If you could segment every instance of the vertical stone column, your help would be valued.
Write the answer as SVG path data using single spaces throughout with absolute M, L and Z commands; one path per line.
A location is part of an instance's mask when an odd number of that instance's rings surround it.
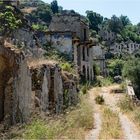
M 14 123 L 19 122 L 25 122 L 29 119 L 31 111 L 31 100 L 32 102 L 31 97 L 31 74 L 27 66 L 26 60 L 21 60 L 19 61 L 18 59 L 19 63 L 19 68 L 17 72 L 16 71 L 16 76 L 14 80 L 14 88 L 13 95 L 14 93 L 13 97 L 14 98 L 13 109 L 13 121 Z
M 48 91 L 49 93 L 48 86 L 48 82 L 47 75 L 48 71 L 46 70 L 44 73 L 43 82 L 42 87 L 41 100 L 41 110 L 44 112 L 48 112 L 49 104 L 49 98 Z
M 54 98 L 55 102 L 55 106 L 56 108 L 55 109 L 56 113 L 60 113 L 62 111 L 63 107 L 63 91 L 62 78 L 60 73 L 60 69 L 57 67 L 55 68 L 54 79 L 54 96 L 55 100 Z

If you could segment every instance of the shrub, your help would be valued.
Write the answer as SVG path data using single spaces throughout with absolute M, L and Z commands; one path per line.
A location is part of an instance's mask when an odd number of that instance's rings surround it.
M 88 82 L 82 86 L 81 90 L 83 94 L 87 94 L 87 93 L 90 88 L 90 83 Z
M 95 99 L 96 103 L 101 105 L 104 104 L 105 101 L 104 100 L 103 96 L 98 95 Z
M 122 98 L 118 104 L 121 109 L 126 112 L 131 111 L 133 111 L 134 106 L 132 102 L 132 101 L 129 96 L 126 96 Z
M 101 86 L 99 87 L 104 86 L 108 86 L 112 84 L 113 82 L 112 78 L 111 77 L 103 78 L 105 77 L 98 76 L 97 79 L 96 84 L 97 82 L 96 86 Z
M 62 70 L 70 72 L 72 68 L 72 65 L 70 63 L 66 62 L 67 63 L 63 63 L 59 66 L 61 66 Z

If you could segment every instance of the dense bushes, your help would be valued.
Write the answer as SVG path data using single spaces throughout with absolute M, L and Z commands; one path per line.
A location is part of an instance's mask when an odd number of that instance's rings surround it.
M 126 63 L 125 63 L 123 71 L 123 76 L 129 79 L 133 83 L 134 87 L 135 90 L 138 97 L 140 97 L 140 58 L 134 58 L 130 60 Z

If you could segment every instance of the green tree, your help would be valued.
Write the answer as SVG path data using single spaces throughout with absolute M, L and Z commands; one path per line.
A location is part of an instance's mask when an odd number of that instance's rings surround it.
M 57 0 L 53 0 L 51 3 L 51 7 L 53 14 L 55 14 L 59 12 L 59 8 L 58 5 Z
M 112 77 L 119 76 L 120 75 L 121 76 L 122 75 L 122 71 L 124 63 L 125 62 L 121 59 L 112 59 L 111 61 L 110 59 L 108 66 L 109 72 Z
M 130 60 L 126 63 L 125 64 L 123 70 L 123 76 L 129 79 L 133 83 L 137 96 L 140 97 L 140 58 L 134 58 Z
M 98 27 L 103 21 L 103 16 L 102 16 L 99 14 L 95 12 L 91 11 L 86 11 L 87 17 L 89 21 L 89 25 L 90 29 L 95 30 L 97 33 L 99 31 L 99 27 Z
M 120 19 L 124 27 L 127 25 L 131 24 L 131 23 L 128 17 L 123 15 L 122 16 L 121 14 Z
M 48 26 L 50 22 L 52 17 L 52 13 L 51 6 L 48 4 L 41 4 L 43 5 L 38 5 L 37 10 L 33 11 L 30 15 L 29 19 L 32 21 L 38 22 L 40 20 L 44 22 L 45 22 Z
M 116 33 L 120 33 L 123 28 L 123 25 L 120 19 L 121 18 L 119 18 L 115 15 L 114 14 L 108 22 L 108 26 L 109 30 L 110 30 Z

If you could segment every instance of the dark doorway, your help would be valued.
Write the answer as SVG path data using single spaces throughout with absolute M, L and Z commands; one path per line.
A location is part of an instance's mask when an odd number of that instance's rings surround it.
M 85 61 L 85 49 L 84 45 L 82 51 L 83 57 L 83 61 Z
M 87 40 L 87 36 L 86 29 L 84 29 L 84 41 L 86 41 Z
M 4 111 L 5 109 L 4 102 L 5 104 L 5 95 L 6 97 L 5 92 L 5 91 L 7 84 L 8 81 L 10 77 L 10 73 L 12 73 L 10 71 L 9 64 L 5 58 L 1 56 L 0 57 L 0 122 L 3 121 L 5 113 Z

